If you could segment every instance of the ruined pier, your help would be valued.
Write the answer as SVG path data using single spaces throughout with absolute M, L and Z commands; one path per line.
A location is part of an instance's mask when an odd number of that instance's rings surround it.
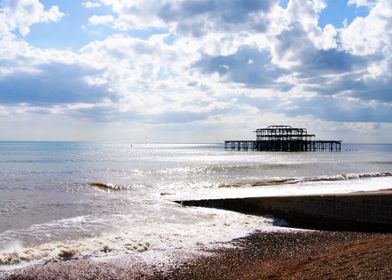
M 306 128 L 296 128 L 285 125 L 273 125 L 266 128 L 258 129 L 256 131 L 256 140 L 225 140 L 224 145 L 225 149 L 238 150 L 269 151 L 305 152 L 316 151 L 341 151 L 341 140 L 315 140 L 315 134 L 308 134 Z

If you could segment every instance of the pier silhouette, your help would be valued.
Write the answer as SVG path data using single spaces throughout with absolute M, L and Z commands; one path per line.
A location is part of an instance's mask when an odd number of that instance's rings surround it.
M 256 129 L 256 140 L 225 140 L 224 145 L 225 149 L 238 150 L 272 151 L 300 152 L 317 151 L 341 151 L 341 140 L 316 140 L 314 134 L 308 134 L 307 129 L 305 128 L 297 128 L 286 125 L 272 125 L 265 128 Z

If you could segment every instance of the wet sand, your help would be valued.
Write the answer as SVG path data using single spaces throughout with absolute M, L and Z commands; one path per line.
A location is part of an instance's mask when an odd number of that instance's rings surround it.
M 298 232 L 256 233 L 247 237 L 234 240 L 228 246 L 218 246 L 213 250 L 206 250 L 206 254 L 183 259 L 181 253 L 171 255 L 172 261 L 170 265 L 157 261 L 153 264 L 144 262 L 132 256 L 120 261 L 99 262 L 91 260 L 72 260 L 35 266 L 2 278 L 7 280 L 14 279 L 136 279 L 351 279 L 392 279 L 392 234 L 314 231 Z

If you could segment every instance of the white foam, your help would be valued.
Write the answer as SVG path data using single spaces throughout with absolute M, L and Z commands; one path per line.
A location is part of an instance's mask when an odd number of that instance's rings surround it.
M 215 209 L 191 208 L 180 207 L 176 205 L 177 211 L 181 211 L 184 216 L 177 221 L 176 217 L 161 219 L 141 221 L 127 224 L 113 232 L 103 233 L 96 237 L 84 238 L 75 240 L 50 242 L 31 247 L 24 247 L 16 253 L 8 250 L 0 251 L 0 270 L 9 269 L 9 265 L 22 264 L 28 264 L 32 262 L 43 262 L 63 259 L 63 251 L 72 252 L 72 258 L 120 256 L 130 254 L 143 254 L 144 252 L 184 250 L 192 251 L 221 242 L 226 242 L 246 235 L 257 230 L 265 231 L 286 230 L 290 229 L 273 226 L 273 219 L 246 215 L 238 213 Z M 161 215 L 158 211 L 155 215 Z
M 23 247 L 23 242 L 19 240 L 14 239 L 14 240 L 9 241 L 4 247 L 5 250 L 10 252 L 14 252 L 17 253 L 22 251 Z
M 334 194 L 355 192 L 362 191 L 373 191 L 392 188 L 392 176 L 382 176 L 378 173 L 375 173 L 372 177 L 369 172 L 363 174 L 352 174 L 335 176 L 325 176 L 326 180 L 320 180 L 321 177 L 314 181 L 310 180 L 298 181 L 295 185 L 289 184 L 268 185 L 259 187 L 248 184 L 241 185 L 237 188 L 227 187 L 221 187 L 218 189 L 209 189 L 207 193 L 204 189 L 199 189 L 187 190 L 186 192 L 174 191 L 175 194 L 165 196 L 165 198 L 174 201 L 181 200 L 185 200 L 227 198 L 254 197 L 284 196 L 291 195 L 306 195 L 329 194 Z M 341 176 L 346 179 L 340 179 Z

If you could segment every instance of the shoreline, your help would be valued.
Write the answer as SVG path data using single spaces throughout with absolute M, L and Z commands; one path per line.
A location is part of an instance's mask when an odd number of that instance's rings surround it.
M 207 249 L 198 254 L 190 253 L 183 258 L 182 253 L 176 252 L 169 254 L 166 260 L 149 263 L 131 255 L 116 261 L 86 259 L 55 262 L 29 267 L 0 278 L 4 280 L 57 279 L 191 279 L 292 279 L 315 278 L 327 278 L 384 279 L 392 277 L 392 234 L 347 232 L 311 231 L 294 231 L 292 232 L 256 232 L 248 236 L 224 243 L 214 249 Z
M 345 279 L 349 278 L 358 279 L 390 279 L 392 275 L 392 264 L 390 260 L 392 256 L 392 234 L 314 231 L 315 232 L 306 232 L 271 234 L 258 233 L 233 241 L 238 244 L 236 248 L 219 250 L 217 256 L 204 258 L 195 261 L 173 269 L 167 279 L 237 279 L 241 280 L 256 279 Z

